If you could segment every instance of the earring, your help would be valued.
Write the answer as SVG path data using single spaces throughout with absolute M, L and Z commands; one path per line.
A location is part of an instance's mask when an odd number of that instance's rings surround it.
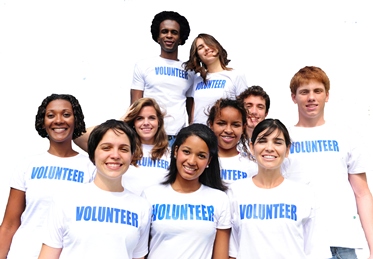
M 209 165 L 207 165 L 206 168 L 209 168 Z

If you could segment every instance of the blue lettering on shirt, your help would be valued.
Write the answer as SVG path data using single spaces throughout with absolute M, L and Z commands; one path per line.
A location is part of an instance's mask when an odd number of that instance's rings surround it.
M 239 204 L 240 210 L 240 218 L 241 220 L 245 219 L 262 220 L 283 219 L 282 218 L 290 219 L 296 221 L 297 219 L 297 209 L 296 205 L 280 203 L 280 204 Z
M 188 204 L 153 204 L 153 212 L 152 219 L 153 221 L 160 220 L 195 220 L 210 221 L 214 222 L 214 206 L 210 205 L 206 205 L 200 204 L 196 205 Z
M 43 166 L 39 167 L 33 167 L 31 175 L 31 179 L 41 179 L 60 180 L 64 180 L 69 181 L 78 182 L 82 183 L 84 179 L 84 172 L 76 169 L 72 169 L 63 167 L 53 166 Z
M 245 172 L 239 170 L 229 169 L 221 169 L 221 178 L 224 180 L 233 180 L 235 181 L 241 179 L 247 178 L 248 174 Z
M 197 91 L 198 90 L 210 89 L 215 88 L 224 88 L 226 83 L 226 80 L 208 80 L 206 85 L 203 81 L 198 83 L 196 86 L 195 90 Z
M 173 67 L 169 67 L 163 66 L 165 67 L 155 67 L 155 74 L 158 75 L 162 75 L 176 77 L 188 80 L 188 72 L 182 69 Z
M 310 141 L 293 142 L 291 146 L 290 151 L 291 154 L 296 153 L 304 153 L 325 152 L 339 152 L 339 145 L 337 141 L 335 140 L 314 140 Z
M 141 160 L 139 160 L 137 161 L 139 166 L 146 167 L 154 167 L 159 168 L 168 169 L 169 165 L 169 161 L 168 160 L 160 159 L 156 160 L 152 160 L 151 157 L 142 157 Z
M 96 206 L 77 206 L 76 209 L 76 221 L 93 221 L 111 223 L 120 224 L 124 224 L 132 226 L 138 228 L 138 214 L 124 209 Z

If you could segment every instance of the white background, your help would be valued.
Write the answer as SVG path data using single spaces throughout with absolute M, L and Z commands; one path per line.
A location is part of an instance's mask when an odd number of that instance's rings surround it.
M 307 65 L 319 66 L 327 73 L 331 81 L 330 99 L 326 109 L 326 120 L 344 122 L 347 127 L 355 127 L 356 135 L 350 137 L 359 141 L 361 137 L 368 147 L 372 146 L 373 119 L 371 98 L 373 67 L 373 18 L 369 1 L 350 0 L 346 1 L 320 1 L 291 0 L 254 1 L 190 0 L 186 1 L 124 0 L 0 0 L 0 53 L 1 125 L 2 146 L 0 182 L 0 221 L 5 209 L 9 191 L 8 183 L 10 175 L 25 156 L 43 151 L 48 148 L 48 140 L 40 138 L 34 128 L 34 121 L 38 106 L 45 97 L 53 93 L 69 93 L 77 97 L 83 108 L 87 126 L 95 125 L 109 118 L 119 118 L 129 106 L 129 92 L 134 64 L 137 60 L 160 54 L 160 48 L 151 38 L 150 25 L 155 13 L 166 10 L 176 11 L 188 18 L 191 28 L 191 33 L 185 45 L 180 47 L 179 58 L 184 61 L 188 58 L 191 41 L 200 33 L 210 33 L 228 50 L 228 57 L 232 60 L 229 66 L 245 72 L 249 85 L 261 85 L 271 97 L 270 118 L 278 118 L 289 126 L 297 121 L 297 110 L 290 98 L 289 82 L 292 76 L 301 68 Z

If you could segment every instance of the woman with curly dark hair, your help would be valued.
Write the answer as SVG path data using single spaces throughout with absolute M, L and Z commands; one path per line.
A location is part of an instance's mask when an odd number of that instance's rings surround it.
M 85 132 L 84 116 L 80 104 L 74 96 L 66 94 L 52 94 L 44 99 L 39 107 L 35 120 L 35 128 L 40 136 L 49 140 L 49 149 L 44 153 L 32 156 L 24 161 L 16 172 L 11 176 L 9 198 L 0 231 L 0 258 L 38 258 L 41 246 L 41 235 L 44 222 L 54 194 L 68 190 L 69 186 L 93 181 L 95 167 L 86 155 L 80 154 L 72 148 L 72 140 Z
M 191 94 L 194 99 L 193 119 L 193 123 L 201 123 L 206 124 L 207 116 L 209 107 L 213 105 L 216 100 L 223 98 L 236 99 L 236 97 L 248 87 L 246 81 L 245 75 L 237 70 L 228 67 L 229 61 L 227 52 L 223 47 L 214 37 L 208 34 L 200 33 L 194 40 L 191 46 L 189 60 L 184 63 L 186 71 L 193 71 L 197 74 L 194 79 L 193 93 Z

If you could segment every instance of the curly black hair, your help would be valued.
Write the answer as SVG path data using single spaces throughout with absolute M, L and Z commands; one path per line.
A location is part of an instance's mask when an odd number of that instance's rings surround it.
M 44 127 L 44 120 L 46 112 L 46 108 L 48 104 L 52 101 L 57 100 L 65 100 L 70 102 L 73 110 L 75 123 L 74 127 L 73 138 L 74 139 L 80 136 L 87 131 L 85 125 L 83 112 L 78 100 L 74 96 L 67 94 L 52 94 L 44 99 L 38 109 L 37 115 L 35 117 L 35 128 L 39 135 L 44 138 L 49 138 L 47 133 Z
M 176 12 L 172 11 L 162 11 L 154 16 L 151 26 L 151 31 L 153 40 L 158 43 L 158 39 L 160 31 L 160 24 L 165 20 L 172 20 L 177 22 L 180 26 L 180 41 L 181 39 L 180 45 L 184 45 L 189 36 L 190 32 L 190 28 L 188 20 L 183 16 Z

